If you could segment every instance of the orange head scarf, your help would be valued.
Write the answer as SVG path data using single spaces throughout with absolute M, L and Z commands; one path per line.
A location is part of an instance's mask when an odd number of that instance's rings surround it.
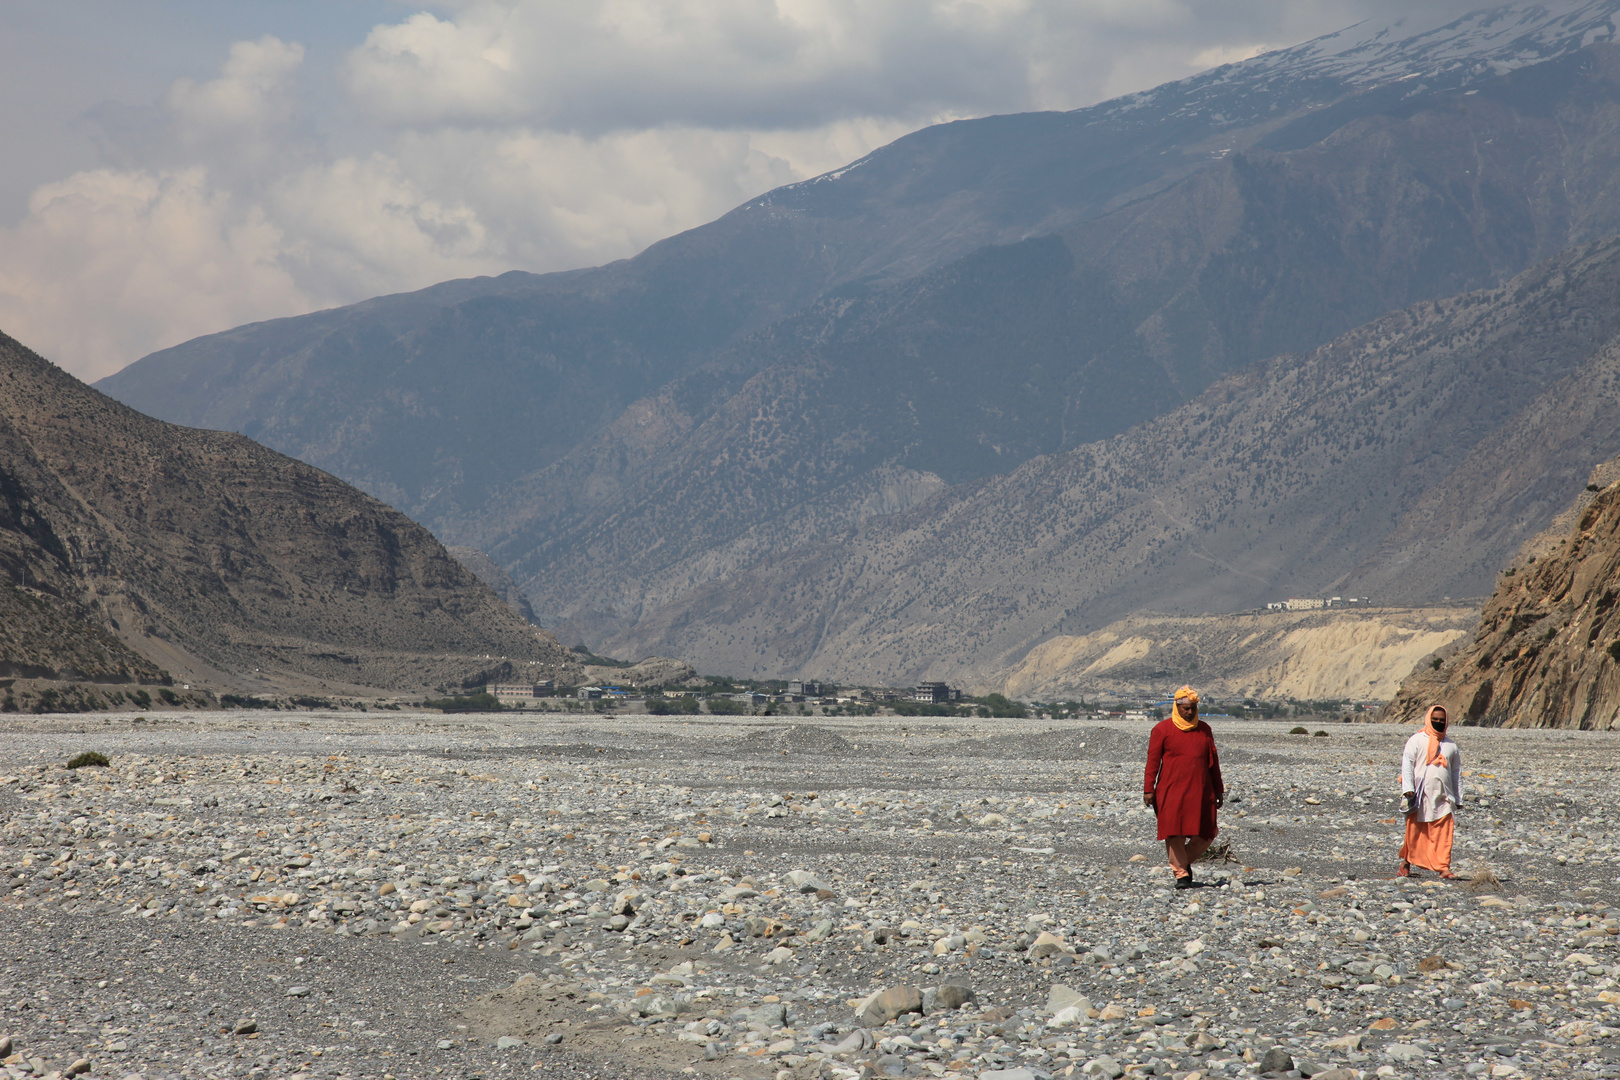
M 1189 685 L 1185 685 L 1175 692 L 1170 718 L 1181 731 L 1190 731 L 1195 729 L 1198 723 L 1197 710 L 1199 702 L 1199 695 Z M 1189 721 L 1182 718 L 1177 707 L 1182 700 L 1189 700 L 1193 706 L 1194 714 L 1193 718 Z
M 1428 736 L 1428 750 L 1425 761 L 1426 765 L 1443 767 L 1446 763 L 1443 755 L 1440 750 L 1441 735 L 1433 728 L 1432 721 L 1436 711 L 1446 713 L 1444 706 L 1434 704 L 1425 716 L 1425 730 Z

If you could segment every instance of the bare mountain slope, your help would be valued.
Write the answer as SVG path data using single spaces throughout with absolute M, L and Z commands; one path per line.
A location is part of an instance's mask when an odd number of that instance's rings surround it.
M 1566 253 L 1496 289 L 1418 306 L 1375 321 L 1308 355 L 1279 357 L 1226 378 L 1183 407 L 1114 439 L 1032 461 L 1011 473 L 954 489 L 903 515 L 879 520 L 712 583 L 649 615 L 608 645 L 619 650 L 674 653 L 708 669 L 865 678 L 896 683 L 927 676 L 986 681 L 1053 635 L 1086 633 L 1134 611 L 1197 612 L 1244 610 L 1287 593 L 1365 592 L 1365 582 L 1377 581 L 1376 603 L 1414 604 L 1485 593 L 1494 569 L 1566 504 L 1593 464 L 1620 451 L 1620 240 L 1612 239 Z M 1442 541 L 1411 520 L 1436 503 L 1464 508 L 1471 544 L 1442 563 L 1384 564 L 1379 548 L 1391 535 Z M 1502 459 L 1543 430 L 1534 468 L 1507 475 L 1463 467 L 1470 461 Z
M 717 361 L 645 398 L 560 461 L 516 483 L 491 511 L 455 528 L 511 569 L 548 621 L 572 639 L 603 641 L 692 588 L 870 517 L 880 489 L 912 504 L 938 482 L 960 483 L 1005 471 L 1032 457 L 1107 438 L 1189 399 L 1226 372 L 1255 358 L 1312 346 L 1422 296 L 1446 294 L 1499 281 L 1577 239 L 1620 230 L 1620 50 L 1602 46 L 1481 83 L 1474 94 L 1426 94 L 1346 124 L 1324 141 L 1293 150 L 1237 152 L 1157 196 L 1064 233 L 977 252 L 933 273 L 884 289 L 846 290 L 745 340 Z
M 26 584 L 36 615 L 58 629 L 78 619 L 87 625 L 78 653 L 104 654 L 89 672 L 66 645 L 51 648 L 28 634 L 5 636 L 7 665 L 79 670 L 88 677 L 152 677 L 154 666 L 188 678 L 225 679 L 227 685 L 276 688 L 313 685 L 410 689 L 460 683 L 502 658 L 554 675 L 573 664 L 552 636 L 527 626 L 425 531 L 406 517 L 313 467 L 282 456 L 238 435 L 182 428 L 143 416 L 82 384 L 9 338 L 0 335 L 0 562 L 9 581 Z M 148 662 L 119 658 L 106 629 Z M 20 612 L 29 602 L 19 595 L 7 607 Z
M 1540 64 L 1566 72 L 1582 47 L 1613 38 L 1617 0 L 1564 1 L 1492 11 L 1435 28 L 1418 12 L 1394 27 L 1362 27 L 1071 113 L 991 117 L 925 128 L 826 176 L 770 192 L 715 221 L 611 266 L 556 275 L 508 275 L 235 330 L 154 354 L 100 384 L 112 395 L 166 420 L 242 432 L 348 479 L 454 540 L 494 549 L 478 523 L 508 505 L 513 490 L 534 494 L 533 515 L 576 496 L 536 478 L 608 424 L 730 349 L 727 360 L 703 375 L 723 400 L 739 393 L 757 370 L 793 360 L 799 331 L 740 341 L 823 300 L 833 304 L 942 269 L 982 248 L 1062 233 L 1135 206 L 1247 151 L 1260 163 L 1310 147 L 1371 118 L 1403 116 L 1426 103 Z M 1526 90 L 1543 123 L 1576 147 L 1566 158 L 1522 152 L 1533 191 L 1512 170 L 1480 180 L 1408 170 L 1409 193 L 1432 214 L 1364 219 L 1307 197 L 1305 225 L 1288 215 L 1272 235 L 1250 230 L 1208 250 L 1237 258 L 1179 265 L 1119 280 L 1091 311 L 1094 281 L 1082 274 L 1059 290 L 1029 336 L 1030 356 L 998 334 L 964 334 L 933 371 L 912 373 L 913 385 L 933 378 L 945 404 L 978 394 L 971 372 L 1003 366 L 1006 394 L 959 432 L 954 414 L 913 433 L 903 467 L 957 481 L 1105 435 L 1187 399 L 1223 371 L 1283 349 L 1311 347 L 1392 307 L 1493 283 L 1566 245 L 1611 231 L 1584 227 L 1593 191 L 1561 166 L 1603 159 L 1580 120 Z M 931 344 L 926 305 L 883 296 L 861 316 L 903 320 L 883 340 Z M 1101 260 L 1069 243 L 1081 265 L 1119 272 L 1141 246 L 1133 235 Z M 858 377 L 812 379 L 835 402 L 857 401 L 867 387 Z M 536 529 L 528 550 L 570 543 L 568 522 Z M 1345 272 L 1300 256 L 1323 239 Z M 1369 252 L 1394 237 L 1402 254 L 1389 266 Z M 1180 218 L 1156 226 L 1179 244 Z M 1173 213 L 1198 217 L 1200 207 L 1174 200 Z M 1315 280 L 1323 284 L 1301 296 L 1287 287 Z M 817 480 L 816 498 L 846 482 Z M 1125 390 L 1132 405 L 1100 399 Z M 979 276 L 978 262 L 955 276 Z
M 126 646 L 114 633 L 79 607 L 12 581 L 0 582 L 0 680 L 35 679 L 66 682 L 79 681 L 101 684 L 133 684 L 164 685 L 172 681 L 167 673 Z

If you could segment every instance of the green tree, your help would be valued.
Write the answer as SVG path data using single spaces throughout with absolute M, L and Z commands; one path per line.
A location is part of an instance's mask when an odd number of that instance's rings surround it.
M 987 711 L 990 717 L 1001 718 L 1026 718 L 1029 712 L 1023 703 L 1014 701 L 999 693 L 992 693 L 972 700 Z

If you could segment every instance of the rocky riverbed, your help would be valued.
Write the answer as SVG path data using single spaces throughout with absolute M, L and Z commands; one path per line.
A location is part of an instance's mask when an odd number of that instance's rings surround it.
M 1071 726 L 1042 721 L 512 716 L 227 713 L 148 717 L 7 717 L 0 780 L 0 1036 L 6 1074 L 168 1077 L 948 1077 L 1017 1080 L 1054 1076 L 1255 1077 L 1620 1076 L 1615 737 L 1589 733 L 1461 730 L 1469 805 L 1459 818 L 1458 881 L 1392 877 L 1399 836 L 1393 783 L 1405 729 L 1334 725 L 1323 735 L 1289 735 L 1284 725 L 1230 722 L 1217 727 L 1230 793 L 1217 860 L 1199 864 L 1200 888 L 1175 892 L 1139 793 L 1146 725 Z M 107 754 L 109 766 L 64 767 L 84 750 Z

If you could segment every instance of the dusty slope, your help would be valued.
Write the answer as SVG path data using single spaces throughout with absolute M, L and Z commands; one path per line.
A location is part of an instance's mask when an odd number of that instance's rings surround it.
M 1479 617 L 1476 608 L 1439 608 L 1379 608 L 1194 616 L 1132 616 L 1089 635 L 1055 637 L 1036 647 L 1008 673 L 998 688 L 1007 695 L 1032 700 L 1057 700 L 1085 694 L 1163 691 L 1188 681 L 1207 693 L 1267 698 L 1388 700 L 1418 661 L 1466 636 Z
M 526 625 L 444 550 L 426 530 L 339 480 L 236 435 L 181 428 L 146 417 L 92 390 L 9 338 L 0 337 L 0 564 L 7 576 L 51 597 L 48 607 L 106 626 L 136 652 L 178 677 L 220 679 L 269 688 L 300 685 L 417 689 L 472 680 L 494 655 L 553 674 L 572 664 L 553 637 Z M 78 662 L 26 635 L 8 639 L 8 664 L 45 667 L 78 666 Z M 129 661 L 101 661 L 104 675 L 122 675 Z M 108 649 L 94 631 L 82 649 Z
M 1620 239 L 1570 251 L 1498 289 L 1413 308 L 1377 321 L 1305 356 L 1283 356 L 1230 377 L 1167 417 L 1114 439 L 1032 462 L 1005 476 L 957 488 L 909 513 L 878 521 L 708 586 L 646 617 L 606 646 L 619 652 L 679 654 L 703 670 L 786 673 L 899 683 L 926 676 L 987 682 L 1052 635 L 1088 633 L 1130 613 L 1239 611 L 1292 594 L 1368 595 L 1378 604 L 1425 604 L 1486 594 L 1496 568 L 1567 505 L 1593 466 L 1620 450 Z M 1450 533 L 1469 541 L 1442 560 L 1419 556 Z M 1457 509 L 1430 531 L 1411 522 L 1437 504 Z
M 1604 730 L 1620 728 L 1620 614 L 1614 603 L 1620 595 L 1620 485 L 1614 482 L 1620 463 L 1611 462 L 1594 471 L 1593 480 L 1611 480 L 1596 496 L 1585 493 L 1577 500 L 1575 520 L 1559 542 L 1536 536 L 1499 578 L 1471 642 L 1435 670 L 1420 666 L 1409 675 L 1383 714 L 1391 721 L 1414 721 L 1429 704 L 1440 702 L 1462 723 L 1518 727 L 1563 727 Z
M 101 684 L 166 684 L 172 680 L 160 667 L 136 653 L 80 606 L 10 582 L 0 582 L 0 679 L 37 679 L 67 682 L 83 681 Z

